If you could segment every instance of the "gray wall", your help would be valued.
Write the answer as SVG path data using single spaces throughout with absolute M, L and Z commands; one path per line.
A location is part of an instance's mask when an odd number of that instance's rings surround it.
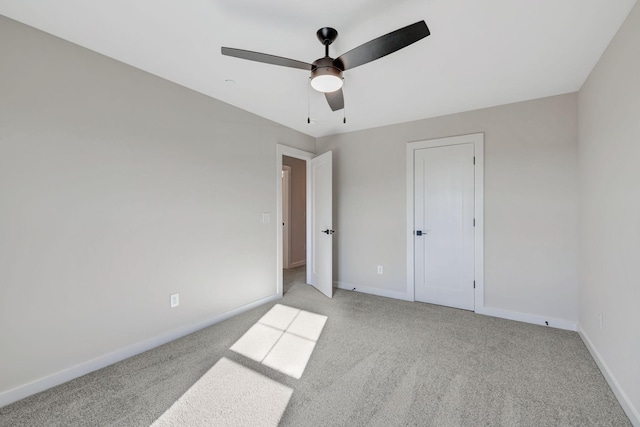
M 291 178 L 290 182 L 291 202 L 290 233 L 291 244 L 290 247 L 290 261 L 293 267 L 301 266 L 306 263 L 306 161 L 288 156 L 283 156 L 283 165 L 287 165 L 291 167 Z
M 640 423 L 640 287 L 638 272 L 640 261 L 640 5 L 636 5 L 580 91 L 579 104 L 581 230 L 580 283 L 580 324 L 583 335 L 599 355 L 609 373 L 627 396 L 629 403 L 635 407 L 635 420 Z M 603 313 L 604 325 L 600 330 L 598 315 Z
M 578 207 L 577 158 L 577 94 L 558 96 L 317 139 L 317 153 L 334 150 L 334 254 L 334 280 L 347 287 L 368 287 L 370 291 L 391 295 L 406 290 L 406 142 L 480 132 L 485 132 L 485 307 L 576 322 L 578 317 L 577 296 Z M 384 265 L 384 275 L 377 275 L 376 265 Z
M 276 142 L 310 151 L 314 150 L 314 139 L 0 16 L 0 269 L 0 393 L 175 329 L 180 329 L 276 293 L 276 223 L 261 224 L 261 212 L 276 213 Z M 169 294 L 180 292 L 180 308 L 169 309 Z

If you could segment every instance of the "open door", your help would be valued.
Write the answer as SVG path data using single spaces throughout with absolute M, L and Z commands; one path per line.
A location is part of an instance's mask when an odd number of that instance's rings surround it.
M 312 220 L 311 225 L 311 265 L 310 284 L 331 299 L 333 290 L 332 279 L 332 244 L 334 231 L 332 227 L 332 152 L 330 151 L 312 159 L 310 163 L 311 205 Z

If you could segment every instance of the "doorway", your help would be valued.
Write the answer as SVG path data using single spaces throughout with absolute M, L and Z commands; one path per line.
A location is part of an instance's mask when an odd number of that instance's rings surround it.
M 283 246 L 283 269 L 286 270 L 290 268 L 291 258 L 290 253 L 291 237 L 290 239 L 291 229 L 291 183 L 292 167 L 286 164 L 285 163 L 285 159 L 283 157 L 282 178 L 282 232 L 283 240 L 282 238 Z
M 305 283 L 313 286 L 327 297 L 331 298 L 333 294 L 332 279 L 332 244 L 333 240 L 332 217 L 332 151 L 318 155 L 281 144 L 276 144 L 276 216 L 278 225 L 276 239 L 277 244 L 276 257 L 276 293 L 283 296 L 283 245 L 282 220 L 283 216 L 282 191 L 282 167 L 286 157 L 304 161 L 306 169 L 306 181 L 305 214 L 304 227 L 306 236 L 303 246 L 306 259 L 302 260 L 292 260 L 289 265 L 290 269 L 298 263 L 305 265 Z M 290 254 L 294 247 L 293 242 L 290 246 Z
M 407 241 L 407 293 L 413 293 L 414 300 L 474 311 L 484 306 L 483 289 L 483 133 L 409 143 L 407 147 Z
M 306 283 L 306 190 L 306 161 L 285 155 L 282 159 L 282 219 L 283 295 L 296 283 Z

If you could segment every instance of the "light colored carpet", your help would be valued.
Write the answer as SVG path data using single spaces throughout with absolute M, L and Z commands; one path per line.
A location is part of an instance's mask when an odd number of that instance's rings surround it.
M 235 427 L 240 426 L 273 427 L 277 426 L 292 394 L 293 390 L 228 359 L 223 357 L 151 426 L 156 427 L 174 427 L 178 426 L 201 427 Z
M 292 389 L 293 394 L 280 422 L 281 426 L 625 426 L 631 425 L 578 335 L 572 332 L 478 315 L 464 311 L 420 303 L 407 302 L 340 290 L 330 300 L 311 287 L 298 282 L 294 284 L 279 303 L 329 317 L 303 375 L 298 380 L 228 349 L 276 303 L 268 304 L 160 347 L 0 409 L 0 426 L 149 426 L 223 357 L 233 361 Z

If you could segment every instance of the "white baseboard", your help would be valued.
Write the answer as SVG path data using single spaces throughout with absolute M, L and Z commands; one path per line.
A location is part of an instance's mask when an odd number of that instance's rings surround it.
M 533 324 L 573 331 L 577 331 L 577 322 L 531 314 L 511 311 L 489 307 L 483 307 L 475 310 L 476 313 L 484 315 L 523 322 Z
M 296 268 L 302 266 L 306 264 L 306 260 L 302 260 L 298 261 L 290 263 L 289 268 Z
M 400 292 L 377 288 L 363 286 L 341 282 L 333 282 L 334 286 L 340 289 L 359 292 L 370 294 L 378 296 L 386 297 L 408 301 L 413 301 L 413 296 L 409 296 L 406 292 Z
M 64 383 L 89 373 L 149 350 L 212 325 L 223 321 L 249 310 L 264 304 L 280 299 L 280 295 L 276 294 L 250 303 L 227 312 L 184 327 L 174 329 L 160 335 L 115 351 L 45 377 L 0 393 L 0 407 L 4 406 L 34 394 Z
M 488 307 L 480 308 L 475 311 L 478 314 L 486 315 L 505 319 L 518 321 L 572 331 L 577 331 L 577 323 L 561 319 L 547 317 L 505 310 Z M 360 292 L 380 296 L 409 301 L 414 301 L 413 295 L 410 295 L 405 292 L 392 291 L 384 289 L 363 286 L 342 282 L 333 282 L 335 287 L 346 290 Z
M 578 325 L 578 333 L 587 348 L 598 366 L 603 375 L 633 426 L 640 427 L 640 411 L 634 405 L 611 372 L 608 366 L 595 347 L 584 330 Z

